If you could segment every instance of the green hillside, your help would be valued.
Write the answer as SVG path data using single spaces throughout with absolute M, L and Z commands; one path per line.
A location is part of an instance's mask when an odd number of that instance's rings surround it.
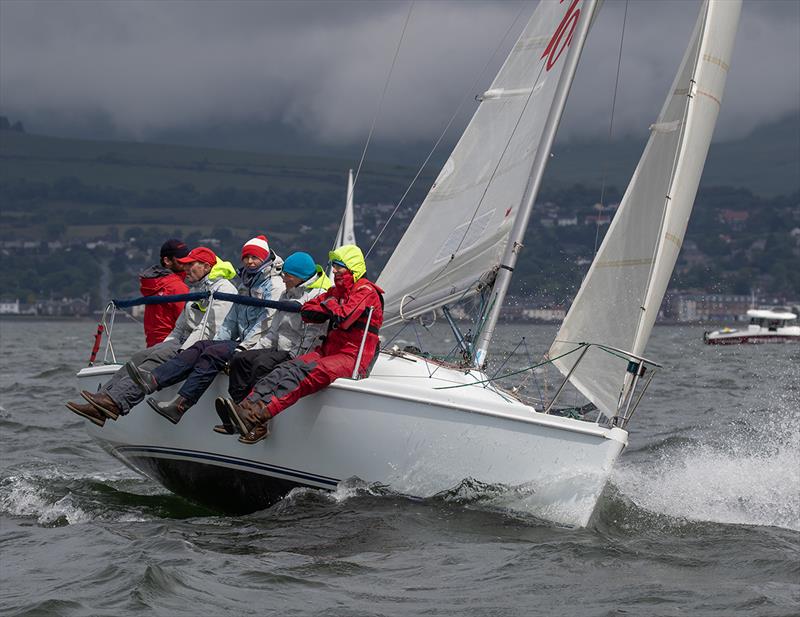
M 5 266 L 1 282 L 5 293 L 27 298 L 56 293 L 67 296 L 88 292 L 87 281 L 97 281 L 97 263 L 110 270 L 109 284 L 112 294 L 135 293 L 136 271 L 154 260 L 152 252 L 166 236 L 182 237 L 190 244 L 214 242 L 221 254 L 235 261 L 243 241 L 265 232 L 279 254 L 306 249 L 323 262 L 340 220 L 345 200 L 347 170 L 354 162 L 335 158 L 286 156 L 171 145 L 62 139 L 26 134 L 20 130 L 0 130 L 0 239 Z M 800 224 L 798 200 L 800 145 L 797 120 L 791 119 L 749 135 L 746 139 L 712 146 L 674 284 L 682 288 L 706 287 L 746 294 L 752 285 L 776 293 L 800 293 L 795 263 L 800 248 L 792 230 Z M 604 203 L 618 203 L 644 144 L 631 141 L 613 144 L 591 143 L 561 145 L 554 151 L 528 233 L 529 247 L 520 263 L 514 284 L 521 290 L 534 290 L 556 298 L 571 297 L 605 229 L 587 223 L 605 180 Z M 410 167 L 369 163 L 362 171 L 356 191 L 358 241 L 368 248 L 417 171 Z M 370 258 L 370 271 L 379 272 L 435 177 L 436 169 L 423 173 Z M 101 239 L 106 245 L 86 245 Z M 92 290 L 99 297 L 109 290 Z M 62 251 L 71 251 L 67 264 Z

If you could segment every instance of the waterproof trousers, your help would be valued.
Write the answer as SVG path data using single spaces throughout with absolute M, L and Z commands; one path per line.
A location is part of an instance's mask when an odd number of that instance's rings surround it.
M 177 393 L 191 405 L 195 404 L 211 384 L 218 373 L 222 370 L 233 355 L 237 345 L 236 341 L 221 341 L 201 340 L 152 371 L 160 390 L 184 380 L 186 380 Z
M 130 379 L 126 370 L 120 368 L 103 387 L 100 391 L 108 395 L 119 407 L 123 415 L 127 414 L 131 408 L 143 400 L 144 395 L 139 386 Z M 135 353 L 130 359 L 136 366 L 148 371 L 153 371 L 176 356 L 179 350 L 180 345 L 178 341 L 171 340 L 162 342 L 148 348 Z
M 355 366 L 355 358 L 349 354 L 341 353 L 325 356 L 316 350 L 279 365 L 276 369 L 256 384 L 252 392 L 247 398 L 253 402 L 262 401 L 266 404 L 267 410 L 273 417 L 303 397 L 325 388 L 337 378 L 351 376 Z
M 280 364 L 290 359 L 292 355 L 286 351 L 271 349 L 261 349 L 257 350 L 247 350 L 234 354 L 230 362 L 229 373 L 229 394 L 234 402 L 239 403 L 252 391 L 257 382 L 274 370 Z

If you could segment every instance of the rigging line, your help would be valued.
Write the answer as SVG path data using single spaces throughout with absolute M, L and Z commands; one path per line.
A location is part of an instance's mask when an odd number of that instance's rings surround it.
M 440 135 L 416 173 L 414 177 L 394 209 L 382 227 L 366 254 L 365 258 L 369 256 L 408 195 L 421 174 L 436 151 L 447 133 L 450 127 L 455 120 L 466 101 L 472 99 L 478 83 L 486 71 L 499 50 L 524 11 L 524 5 L 517 14 L 484 66 L 475 79 L 471 86 L 465 93 Z
M 509 353 L 503 361 L 498 367 L 493 374 L 491 378 L 494 379 L 500 371 L 506 364 L 508 361 L 516 352 L 523 343 L 525 338 L 523 337 L 517 344 L 513 350 Z
M 556 360 L 571 354 L 587 346 L 587 343 L 582 343 L 577 347 L 560 355 L 531 366 L 505 374 L 498 378 L 494 377 L 465 384 L 461 384 L 450 386 L 433 387 L 436 390 L 451 389 L 479 385 L 485 383 L 490 383 L 497 380 L 502 379 L 529 371 L 544 365 L 552 363 Z
M 620 74 L 622 54 L 629 2 L 626 0 L 621 33 L 616 72 L 615 85 L 612 99 L 612 103 L 609 126 L 609 145 L 611 144 L 613 135 L 613 126 Z M 604 207 L 604 200 L 606 187 L 608 167 L 608 157 L 604 157 L 602 182 L 601 185 L 600 206 Z M 596 234 L 593 255 L 596 255 L 600 229 L 599 220 L 596 220 Z
M 381 97 L 372 120 L 372 124 L 353 180 L 353 187 L 352 191 L 354 192 L 365 158 L 376 124 L 379 115 L 386 97 L 389 85 L 402 44 L 415 2 L 413 0 L 410 4 L 396 49 L 394 55 L 389 72 L 386 79 Z
M 538 83 L 544 69 L 545 63 L 542 63 L 540 67 L 539 72 L 528 96 L 504 147 L 490 176 L 472 215 L 457 246 L 451 255 L 451 257 L 434 276 L 431 280 L 426 283 L 423 287 L 414 292 L 418 294 L 425 290 L 438 280 L 447 270 L 463 244 L 476 217 L 501 164 L 532 99 Z M 537 147 L 541 147 L 540 143 Z

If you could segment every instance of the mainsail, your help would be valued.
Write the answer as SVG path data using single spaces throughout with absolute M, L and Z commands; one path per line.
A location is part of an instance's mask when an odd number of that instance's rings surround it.
M 591 19 L 595 4 L 590 1 L 584 16 L 584 2 L 580 0 L 561 0 L 539 4 L 489 89 L 480 98 L 480 104 L 469 124 L 379 278 L 378 284 L 387 290 L 384 325 L 417 316 L 444 304 L 471 296 L 491 277 L 500 265 L 511 229 L 518 215 L 537 151 L 548 146 L 541 141 L 550 121 L 560 117 L 560 109 L 554 115 L 551 109 L 560 81 L 573 79 L 564 70 L 566 55 L 579 52 L 583 41 L 571 41 L 579 19 Z M 556 104 L 563 108 L 564 99 L 557 99 Z
M 578 353 L 555 359 L 584 342 L 595 343 L 641 355 L 647 343 L 682 243 L 712 135 L 722 97 L 740 11 L 739 0 L 712 0 L 703 4 L 689 45 L 670 91 L 656 123 L 651 126 L 651 135 L 614 219 L 548 354 L 563 375 L 567 375 L 576 363 Z M 570 377 L 571 383 L 608 416 L 615 415 L 626 377 L 627 360 L 596 347 L 590 348 Z

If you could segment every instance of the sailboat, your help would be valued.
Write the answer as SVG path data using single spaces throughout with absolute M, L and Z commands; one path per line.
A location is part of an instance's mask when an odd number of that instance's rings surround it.
M 465 481 L 508 488 L 512 507 L 560 524 L 587 526 L 618 457 L 628 443 L 627 426 L 657 365 L 642 356 L 686 229 L 721 101 L 740 10 L 738 0 L 705 0 L 687 49 L 618 212 L 546 358 L 566 377 L 553 400 L 542 408 L 529 405 L 486 375 L 493 335 L 581 52 L 599 3 L 594 0 L 541 1 L 490 87 L 480 97 L 476 112 L 377 282 L 386 290 L 386 321 L 398 323 L 475 296 L 482 300 L 476 338 L 463 342 L 468 364 L 448 364 L 407 350 L 383 350 L 367 379 L 339 379 L 327 389 L 304 399 L 273 421 L 271 437 L 252 447 L 213 432 L 213 398 L 225 394 L 227 380 L 221 375 L 193 410 L 174 428 L 144 406 L 100 428 L 88 423 L 88 430 L 111 454 L 174 492 L 223 511 L 245 512 L 269 506 L 296 486 L 331 489 L 353 476 L 419 498 L 454 490 Z M 551 413 L 557 397 L 569 382 L 599 409 L 597 419 L 588 421 Z M 78 375 L 81 388 L 95 389 L 118 368 L 117 364 L 85 368 Z M 176 395 L 173 388 L 157 394 L 166 401 Z

